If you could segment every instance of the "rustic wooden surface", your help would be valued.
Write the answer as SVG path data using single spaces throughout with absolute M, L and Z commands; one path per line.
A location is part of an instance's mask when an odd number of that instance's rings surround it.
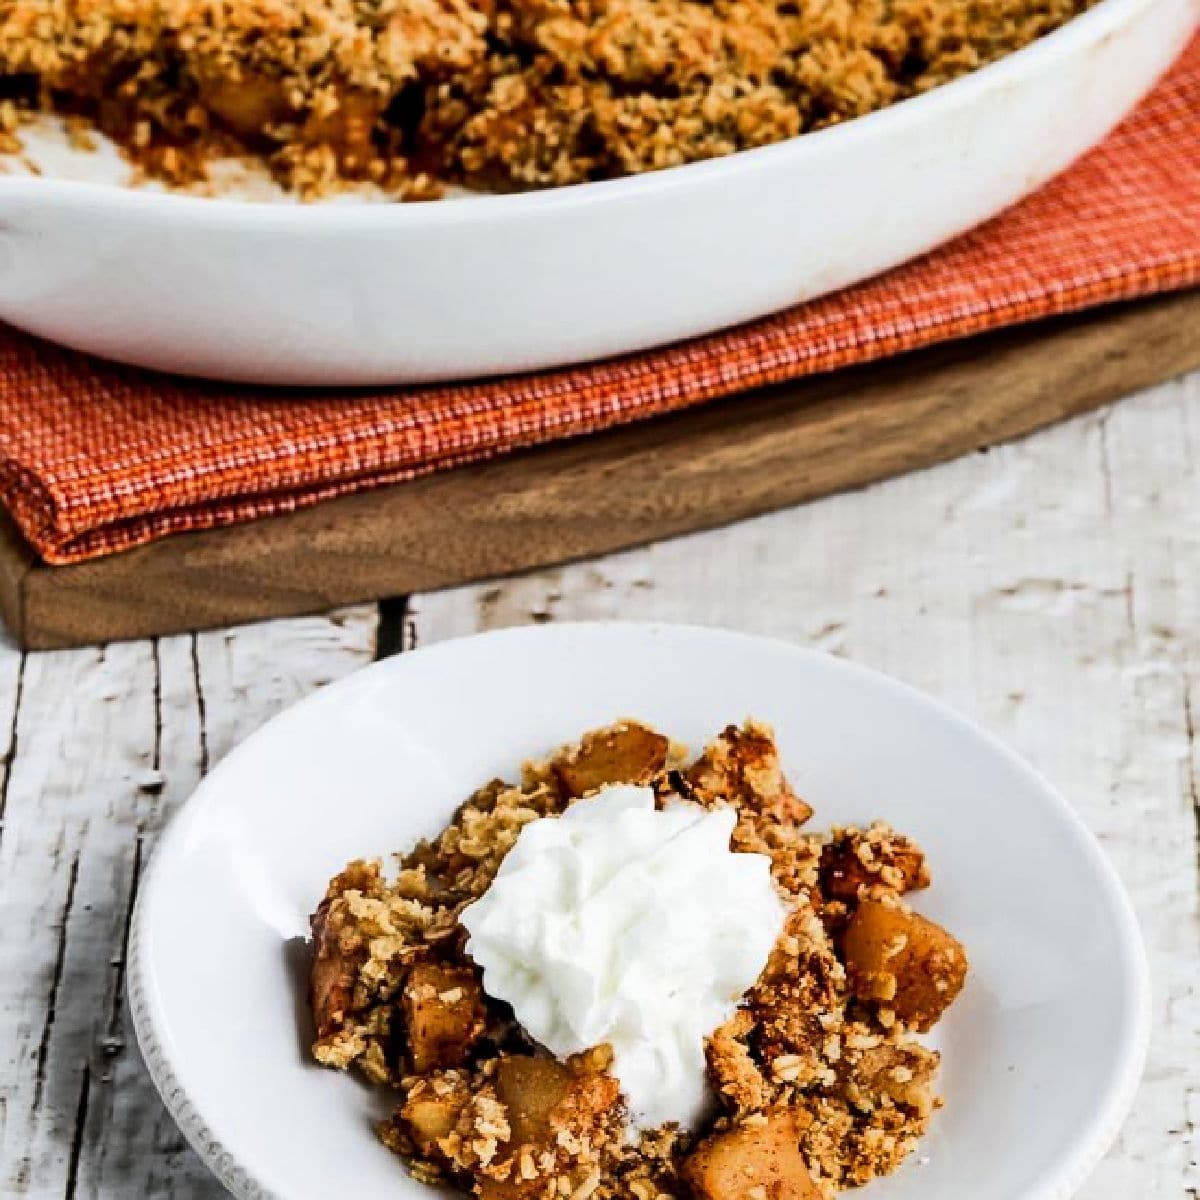
M 0 1156 L 0 1196 L 214 1199 L 221 1191 L 183 1144 L 141 1069 L 123 1003 L 125 934 L 138 879 L 159 831 L 207 768 L 281 706 L 376 656 L 497 625 L 587 617 L 655 618 L 715 623 L 774 634 L 878 666 L 949 701 L 1013 744 L 1059 785 L 1103 842 L 1133 895 L 1148 942 L 1155 982 L 1154 1037 L 1145 1082 L 1118 1142 L 1080 1194 L 1086 1200 L 1182 1200 L 1200 1195 L 1200 1117 L 1197 868 L 1200 765 L 1200 374 L 1010 445 L 893 481 L 712 532 L 513 580 L 234 630 L 29 655 L 0 642 Z
M 456 584 L 604 552 L 722 523 L 875 481 L 1021 435 L 1200 365 L 1200 292 L 1192 291 L 950 344 L 887 362 L 765 390 L 668 418 L 341 500 L 270 521 L 169 539 L 129 553 L 70 567 L 43 567 L 0 527 L 0 611 L 21 645 L 37 649 L 167 633 L 329 608 L 341 604 Z

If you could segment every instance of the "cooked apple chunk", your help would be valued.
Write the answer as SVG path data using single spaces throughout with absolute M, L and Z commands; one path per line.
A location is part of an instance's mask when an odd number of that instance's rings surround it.
M 506 1108 L 513 1145 L 551 1145 L 558 1130 L 577 1126 L 588 1128 L 600 1117 L 616 1108 L 619 1098 L 619 1086 L 614 1076 L 592 1069 L 574 1058 L 566 1064 L 554 1059 L 510 1056 L 498 1061 L 495 1079 L 497 1097 Z
M 355 921 L 343 902 L 343 897 L 351 892 L 367 895 L 376 895 L 382 886 L 378 863 L 355 861 L 331 880 L 325 896 L 311 918 L 312 954 L 309 983 L 309 997 L 318 1043 L 336 1036 L 342 1029 L 353 1008 L 355 983 L 365 952 Z
M 477 1179 L 477 1194 L 484 1200 L 541 1200 L 565 1171 L 582 1169 L 588 1174 L 598 1174 L 595 1165 L 604 1146 L 621 1135 L 619 1082 L 604 1069 L 610 1056 L 601 1051 L 592 1051 L 561 1062 L 554 1059 L 517 1056 L 503 1057 L 497 1062 L 493 1085 L 510 1132 L 502 1152 Z
M 555 760 L 553 766 L 554 773 L 564 790 L 572 797 L 582 796 L 608 784 L 646 784 L 665 767 L 669 751 L 669 742 L 666 737 L 635 721 L 623 721 L 585 734 L 577 747 Z
M 352 956 L 343 952 L 340 943 L 340 922 L 330 918 L 331 906 L 326 902 L 318 908 L 311 921 L 312 937 L 314 949 L 310 978 L 310 1002 L 318 1040 L 328 1037 L 340 1030 L 350 1008 L 358 963 Z
M 556 1059 L 524 1057 L 504 1057 L 498 1062 L 495 1079 L 497 1097 L 506 1108 L 511 1132 L 511 1139 L 514 1144 L 536 1144 L 549 1138 L 551 1131 L 551 1115 L 559 1104 L 564 1103 L 569 1096 L 574 1080 L 571 1071 Z
M 868 900 L 861 903 L 845 929 L 843 949 L 850 987 L 860 1000 L 878 1003 L 891 1009 L 903 1022 L 923 1032 L 931 1028 L 962 989 L 967 975 L 967 955 L 959 942 L 941 926 L 895 903 Z
M 461 1109 L 452 1099 L 431 1096 L 412 1100 L 403 1107 L 402 1113 L 418 1150 L 426 1156 L 436 1153 L 436 1144 L 453 1130 Z
M 430 1159 L 440 1158 L 440 1148 L 438 1143 L 453 1131 L 470 1095 L 461 1088 L 448 1088 L 443 1092 L 424 1090 L 409 1097 L 397 1113 L 398 1123 L 406 1130 L 418 1152 Z
M 794 1111 L 782 1109 L 748 1118 L 739 1126 L 717 1134 L 702 1142 L 684 1163 L 683 1174 L 697 1200 L 746 1200 L 751 1195 L 766 1200 L 822 1200 L 822 1193 L 813 1181 L 799 1149 L 803 1121 Z
M 461 1066 L 486 1027 L 482 990 L 474 971 L 464 967 L 451 967 L 433 963 L 421 963 L 412 968 L 403 988 L 401 1003 L 413 1070 L 419 1074 L 441 1067 Z

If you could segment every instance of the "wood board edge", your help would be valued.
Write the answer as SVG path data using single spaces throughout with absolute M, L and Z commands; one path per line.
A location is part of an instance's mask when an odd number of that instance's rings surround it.
M 81 564 L 54 567 L 38 562 L 10 527 L 0 532 L 0 612 L 23 648 L 44 649 L 164 634 L 325 610 L 339 605 L 466 583 L 640 545 L 854 488 L 1016 438 L 1200 366 L 1200 291 L 1189 291 L 987 334 L 864 366 L 764 389 L 656 419 L 316 505 L 300 512 L 218 530 L 178 535 L 144 547 Z

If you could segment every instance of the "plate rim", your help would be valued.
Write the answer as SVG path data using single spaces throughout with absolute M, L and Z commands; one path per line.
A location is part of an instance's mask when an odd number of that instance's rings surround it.
M 590 620 L 511 626 L 443 640 L 370 663 L 286 706 L 236 744 L 183 802 L 159 836 L 135 902 L 128 950 L 127 1001 L 137 1042 L 149 1074 L 167 1110 L 192 1148 L 237 1200 L 288 1200 L 256 1173 L 235 1158 L 188 1095 L 173 1064 L 165 1018 L 154 1003 L 151 960 L 146 932 L 167 862 L 200 817 L 209 796 L 259 737 L 299 710 L 333 702 L 389 672 L 406 669 L 403 664 L 417 654 L 429 656 L 483 640 L 537 640 L 548 637 L 584 636 L 717 638 L 832 666 L 928 711 L 1001 758 L 1031 785 L 1068 825 L 1080 850 L 1091 860 L 1110 906 L 1132 999 L 1107 1087 L 1093 1114 L 1044 1178 L 1012 1200 L 1069 1200 L 1104 1156 L 1129 1112 L 1144 1073 L 1150 1040 L 1152 984 L 1146 947 L 1132 901 L 1115 866 L 1076 809 L 1045 776 L 998 737 L 939 698 L 870 666 L 780 637 L 703 624 L 656 621 Z

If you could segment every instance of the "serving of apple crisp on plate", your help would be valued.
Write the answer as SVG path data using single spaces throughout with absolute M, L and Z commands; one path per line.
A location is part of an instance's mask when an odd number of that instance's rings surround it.
M 224 755 L 161 838 L 139 888 L 129 950 L 129 1001 L 146 1067 L 185 1137 L 238 1200 L 407 1200 L 476 1195 L 492 1200 L 818 1200 L 859 1194 L 877 1200 L 1067 1200 L 1113 1139 L 1140 1078 L 1149 1023 L 1147 971 L 1135 919 L 1111 865 L 1066 802 L 1014 754 L 938 703 L 863 667 L 771 639 L 685 626 L 552 623 L 439 643 L 395 656 L 314 692 Z M 363 857 L 399 850 L 394 867 Z
M 961 992 L 968 958 L 951 933 L 910 909 L 904 896 L 931 883 L 925 857 L 917 844 L 883 824 L 809 833 L 812 810 L 788 785 L 770 728 L 754 722 L 725 728 L 695 761 L 646 724 L 624 721 L 589 732 L 546 762 L 526 766 L 520 784 L 488 783 L 465 802 L 442 834 L 401 856 L 399 874 L 389 881 L 378 862 L 355 861 L 334 879 L 313 918 L 312 1000 L 318 1061 L 397 1088 L 400 1103 L 378 1132 L 422 1180 L 448 1180 L 491 1200 L 694 1197 L 698 1200 L 815 1200 L 890 1173 L 912 1152 L 939 1104 L 934 1084 L 939 1058 L 913 1035 L 928 1031 Z

